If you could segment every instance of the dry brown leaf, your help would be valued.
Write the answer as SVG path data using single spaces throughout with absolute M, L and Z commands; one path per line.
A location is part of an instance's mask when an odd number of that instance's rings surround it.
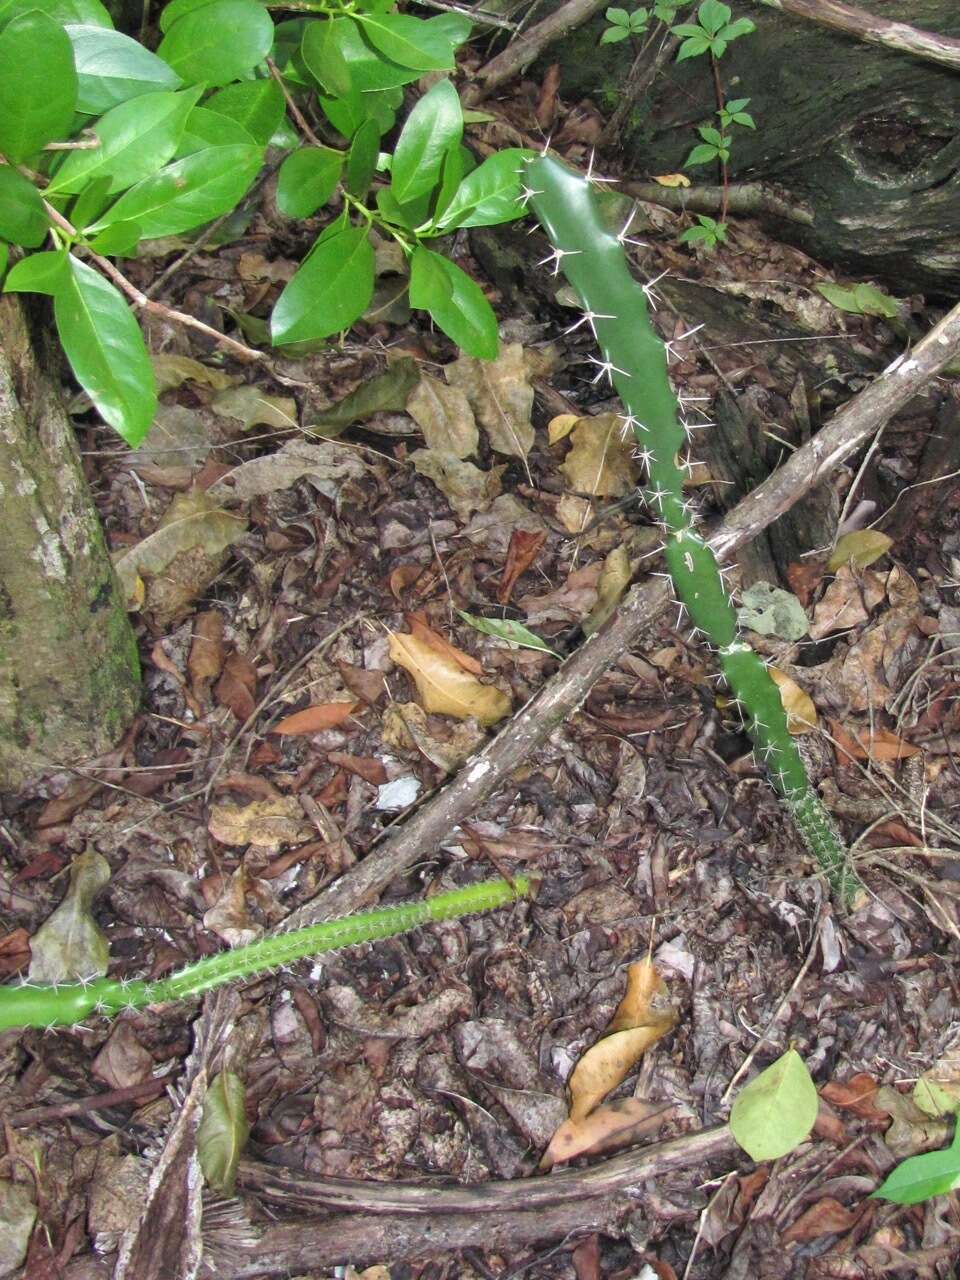
M 315 704 L 283 718 L 268 731 L 272 734 L 291 736 L 311 735 L 341 724 L 353 714 L 360 704 L 354 701 L 338 701 L 333 703 Z
M 237 381 L 237 377 L 229 375 L 219 369 L 207 366 L 188 356 L 162 353 L 150 356 L 159 394 L 177 387 L 187 380 L 207 385 L 218 391 L 222 391 Z
M 88 849 L 75 857 L 71 865 L 69 888 L 62 902 L 34 933 L 31 940 L 31 958 L 28 976 L 33 983 L 53 983 L 88 979 L 106 974 L 109 962 L 109 943 L 91 913 L 93 900 L 111 877 L 111 869 L 107 859 L 93 849 Z
M 224 657 L 223 648 L 223 615 L 217 610 L 207 610 L 196 615 L 192 631 L 193 636 L 187 664 L 194 693 L 201 696 L 211 682 L 219 677 L 223 668 Z
M 479 433 L 474 413 L 466 396 L 460 388 L 421 373 L 420 381 L 407 398 L 406 410 L 421 429 L 427 449 L 450 454 L 460 459 L 476 454 L 479 442 Z
M 485 738 L 484 732 L 476 722 L 459 723 L 452 727 L 449 737 L 441 739 L 431 732 L 423 708 L 412 702 L 402 703 L 394 702 L 387 709 L 382 720 L 382 739 L 386 747 L 405 752 L 415 748 L 428 760 L 446 774 L 452 774 L 483 745 Z
M 225 879 L 219 897 L 212 907 L 206 911 L 203 917 L 204 927 L 215 933 L 232 947 L 245 946 L 255 941 L 262 935 L 263 929 L 251 919 L 247 905 L 247 872 L 242 862 L 231 875 Z
M 615 413 L 604 413 L 595 416 L 580 418 L 571 433 L 572 447 L 560 469 L 564 474 L 571 489 L 580 494 L 604 497 L 622 497 L 636 486 L 637 471 L 633 461 L 631 442 L 621 439 L 622 421 Z
M 663 1103 L 652 1103 L 639 1098 L 626 1098 L 598 1108 L 581 1120 L 568 1119 L 555 1131 L 538 1167 L 545 1172 L 555 1165 L 585 1155 L 597 1154 L 653 1136 L 658 1132 L 670 1107 Z
M 934 1150 L 942 1146 L 954 1129 L 952 1121 L 928 1116 L 907 1096 L 899 1093 L 892 1086 L 883 1086 L 878 1089 L 874 1099 L 876 1109 L 892 1116 L 892 1122 L 884 1135 L 884 1143 L 899 1160 L 924 1151 Z
M 809 635 L 816 640 L 821 639 L 833 632 L 854 627 L 867 620 L 870 611 L 884 599 L 886 593 L 882 575 L 871 570 L 856 574 L 847 564 L 838 569 L 836 576 L 815 608 Z
M 423 615 L 416 612 L 407 612 L 404 616 L 412 634 L 418 639 L 442 655 L 450 659 L 464 670 L 478 677 L 483 674 L 482 664 L 475 658 L 453 645 L 431 627 Z
M 820 1090 L 821 1096 L 835 1107 L 852 1111 L 856 1115 L 865 1119 L 876 1119 L 883 1114 L 875 1107 L 875 1100 L 878 1088 L 877 1082 L 869 1073 L 859 1072 L 846 1081 L 830 1081 Z
M 672 188 L 689 187 L 691 184 L 691 180 L 687 175 L 680 173 L 673 173 L 664 175 L 654 176 L 653 181 L 667 188 Z
M 412 634 L 390 632 L 390 658 L 413 677 L 422 705 L 427 712 L 452 715 L 460 719 L 474 717 L 483 725 L 493 725 L 510 713 L 511 699 L 497 687 L 483 684 L 448 656 L 442 654 Z
M 808 694 L 790 677 L 771 665 L 768 669 L 773 680 L 779 688 L 781 701 L 787 716 L 787 727 L 790 734 L 799 735 L 812 731 L 817 726 L 817 715 L 814 703 Z
M 367 474 L 368 467 L 356 450 L 333 441 L 312 441 L 295 438 L 274 452 L 252 459 L 229 471 L 208 490 L 210 497 L 222 501 L 242 501 L 289 488 L 301 478 L 309 478 L 311 485 L 333 502 L 339 498 L 345 482 L 359 480 Z
M 296 402 L 292 397 L 276 397 L 263 392 L 257 387 L 249 384 L 225 389 L 214 397 L 210 407 L 219 415 L 232 418 L 241 422 L 245 431 L 258 425 L 284 430 L 298 427 L 298 414 Z
M 678 1020 L 677 1011 L 667 998 L 665 984 L 651 961 L 647 959 L 629 966 L 626 992 L 604 1036 L 581 1057 L 570 1078 L 570 1121 L 579 1121 L 586 1117 L 606 1095 L 620 1084 L 634 1067 L 644 1052 L 671 1030 Z
M 614 612 L 625 592 L 632 578 L 632 569 L 628 552 L 625 546 L 621 543 L 608 554 L 603 563 L 597 586 L 597 601 L 590 613 L 581 625 L 585 635 L 589 636 L 598 630 Z
M 570 533 L 579 534 L 586 528 L 591 519 L 593 508 L 590 500 L 570 493 L 566 493 L 561 496 L 556 508 L 556 516 L 565 530 Z
M 526 614 L 528 622 L 532 624 L 547 621 L 579 621 L 586 616 L 595 605 L 598 594 L 598 584 L 603 565 L 598 561 L 591 565 L 572 571 L 564 584 L 555 590 L 540 596 L 523 596 L 516 601 Z
M 464 355 L 445 367 L 446 382 L 461 389 L 469 401 L 477 420 L 486 431 L 494 451 L 510 456 L 527 457 L 535 438 L 530 416 L 533 404 L 533 391 L 521 343 L 501 344 L 500 354 L 495 361 L 487 361 Z
M 276 851 L 281 845 L 302 843 L 316 834 L 314 826 L 305 818 L 303 810 L 295 796 L 280 796 L 243 805 L 227 802 L 218 802 L 211 805 L 208 826 L 209 833 L 221 843 L 233 846 L 251 844 Z
M 421 449 L 411 453 L 408 458 L 418 473 L 430 479 L 444 495 L 455 514 L 466 522 L 475 511 L 487 511 L 502 489 L 501 476 L 506 466 L 495 466 L 488 470 L 482 470 L 469 461 L 462 460 L 453 453 L 430 449 Z
M 943 1054 L 935 1065 L 921 1074 L 914 1087 L 912 1097 L 916 1105 L 926 1114 L 936 1116 L 955 1113 L 960 1103 L 960 1045 L 956 1044 Z
M 234 652 L 228 656 L 214 692 L 218 704 L 228 708 L 242 724 L 254 713 L 257 676 L 253 664 L 244 655 Z
M 546 541 L 546 531 L 533 533 L 519 528 L 512 531 L 505 565 L 497 592 L 498 603 L 504 604 L 508 602 L 517 580 L 531 565 Z
M 906 742 L 891 731 L 879 726 L 851 732 L 838 722 L 831 719 L 830 728 L 836 745 L 839 762 L 843 763 L 851 758 L 856 760 L 895 761 L 917 754 L 920 748 Z
M 849 648 L 840 667 L 840 682 L 851 709 L 863 711 L 880 707 L 890 708 L 926 642 L 917 626 L 919 607 L 913 606 L 891 608 Z
M 380 786 L 387 782 L 388 776 L 382 761 L 372 757 L 360 757 L 346 753 L 333 751 L 326 754 L 328 762 L 360 777 L 372 785 Z
M 856 1224 L 864 1210 L 863 1204 L 854 1209 L 848 1209 L 833 1197 L 824 1197 L 812 1205 L 783 1232 L 780 1238 L 784 1244 L 796 1242 L 807 1242 L 831 1234 L 841 1234 L 849 1230 Z

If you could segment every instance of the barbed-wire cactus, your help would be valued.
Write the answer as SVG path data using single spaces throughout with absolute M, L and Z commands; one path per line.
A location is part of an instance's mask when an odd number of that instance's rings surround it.
M 607 378 L 624 404 L 623 431 L 636 439 L 635 455 L 647 472 L 642 494 L 664 532 L 663 552 L 680 606 L 713 647 L 758 758 L 789 807 L 798 830 L 842 902 L 850 903 L 858 884 L 837 829 L 809 781 L 798 748 L 790 734 L 779 691 L 763 661 L 738 635 L 737 620 L 714 552 L 694 526 L 692 503 L 684 498 L 680 456 L 695 425 L 688 422 L 685 404 L 672 388 L 668 374 L 667 347 L 650 322 L 653 284 L 641 285 L 630 273 L 625 252 L 632 216 L 618 233 L 608 227 L 598 205 L 590 174 L 583 178 L 547 154 L 528 161 L 523 170 L 524 197 L 538 218 L 554 249 L 544 263 L 563 273 L 578 295 L 601 352 L 596 379 Z

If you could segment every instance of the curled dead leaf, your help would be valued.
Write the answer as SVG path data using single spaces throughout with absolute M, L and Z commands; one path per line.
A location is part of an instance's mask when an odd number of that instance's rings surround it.
M 390 633 L 389 651 L 391 659 L 412 676 L 424 709 L 428 712 L 451 715 L 459 719 L 476 718 L 481 724 L 492 725 L 505 717 L 511 709 L 511 698 L 495 686 L 483 684 L 451 657 L 441 653 L 413 634 L 403 633 Z
M 663 1103 L 652 1103 L 640 1098 L 626 1098 L 598 1108 L 581 1120 L 568 1119 L 556 1130 L 540 1162 L 540 1170 L 547 1171 L 554 1165 L 585 1155 L 598 1154 L 652 1137 L 658 1133 L 666 1119 L 673 1114 L 673 1107 Z
M 787 725 L 790 735 L 799 735 L 810 732 L 817 726 L 817 715 L 814 703 L 808 694 L 790 677 L 771 665 L 768 670 L 779 690 L 782 705 L 787 716 Z

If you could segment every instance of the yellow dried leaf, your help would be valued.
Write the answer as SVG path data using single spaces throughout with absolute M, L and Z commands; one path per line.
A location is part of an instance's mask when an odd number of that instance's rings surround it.
M 691 181 L 689 177 L 681 173 L 675 173 L 664 175 L 654 176 L 653 180 L 660 185 L 669 188 L 690 187 Z
M 622 421 L 615 413 L 606 413 L 579 419 L 571 433 L 572 447 L 560 469 L 564 474 L 572 490 L 584 495 L 620 498 L 630 492 L 636 485 L 636 470 L 632 457 L 632 444 L 621 437 Z
M 582 532 L 590 522 L 592 510 L 592 503 L 587 499 L 571 494 L 564 494 L 557 505 L 555 514 L 565 530 L 570 533 L 578 534 Z
M 558 415 L 551 419 L 547 425 L 548 433 L 548 441 L 550 445 L 554 445 L 569 435 L 579 420 L 578 415 L 566 413 Z
M 844 565 L 850 563 L 856 568 L 865 569 L 887 552 L 893 544 L 893 539 L 880 531 L 873 529 L 864 529 L 847 533 L 840 538 L 827 564 L 828 571 L 834 572 Z
M 588 1154 L 596 1154 L 646 1138 L 654 1137 L 671 1108 L 665 1103 L 652 1103 L 640 1098 L 626 1098 L 596 1109 L 592 1114 L 580 1121 L 565 1120 L 554 1133 L 539 1166 L 544 1172 L 554 1165 Z
M 615 610 L 630 582 L 632 575 L 632 569 L 628 552 L 624 544 L 619 544 L 606 556 L 597 585 L 598 599 L 582 626 L 584 634 L 589 637 L 602 626 Z
M 787 725 L 790 735 L 800 735 L 812 731 L 817 725 L 817 715 L 814 703 L 808 694 L 787 675 L 771 665 L 768 669 L 772 678 L 779 688 L 781 701 L 787 716 Z
M 230 846 L 251 844 L 276 851 L 282 844 L 300 844 L 315 835 L 315 828 L 306 818 L 299 802 L 295 796 L 279 796 L 244 804 L 225 802 L 211 804 L 207 830 L 217 840 Z
M 534 394 L 521 343 L 502 344 L 499 356 L 492 362 L 464 355 L 444 368 L 448 384 L 459 388 L 466 396 L 478 422 L 486 431 L 492 448 L 497 452 L 511 456 L 526 457 L 533 445 L 535 436 L 530 418 Z
M 652 962 L 647 959 L 629 966 L 626 992 L 604 1036 L 581 1057 L 569 1080 L 571 1121 L 579 1121 L 589 1114 L 606 1095 L 623 1081 L 645 1051 L 671 1030 L 678 1020 L 677 1011 L 666 997 L 666 987 Z
M 409 672 L 415 682 L 422 705 L 427 712 L 451 715 L 460 719 L 474 717 L 484 725 L 492 725 L 509 714 L 511 707 L 510 697 L 495 686 L 483 684 L 449 657 L 413 635 L 406 633 L 390 633 L 390 659 Z

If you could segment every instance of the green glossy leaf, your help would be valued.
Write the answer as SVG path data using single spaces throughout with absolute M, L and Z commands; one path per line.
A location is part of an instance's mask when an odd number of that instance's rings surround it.
M 419 71 L 394 62 L 374 50 L 363 37 L 358 24 L 349 18 L 340 18 L 333 20 L 336 25 L 338 46 L 348 67 L 353 87 L 362 92 L 400 87 L 419 78 Z
M 347 157 L 345 180 L 345 187 L 350 194 L 359 199 L 364 199 L 375 172 L 378 159 L 381 133 L 376 121 L 369 119 L 360 125 L 353 137 Z
M 707 144 L 700 144 L 693 148 L 683 163 L 683 167 L 689 167 L 714 161 L 718 158 L 718 152 L 716 148 Z
M 731 119 L 736 123 L 754 130 L 756 126 L 754 119 L 748 112 L 736 112 Z
M 212 0 L 201 8 L 184 14 L 170 26 L 157 51 L 158 56 L 164 60 L 188 83 L 203 83 L 209 86 L 225 85 L 249 72 L 269 54 L 273 43 L 273 23 L 267 10 L 255 0 Z
M 432 190 L 439 181 L 445 155 L 458 145 L 463 133 L 463 123 L 459 97 L 451 82 L 445 79 L 435 84 L 417 103 L 406 120 L 394 150 L 391 174 L 391 186 L 397 199 L 403 203 Z
M 83 229 L 92 224 L 109 204 L 111 198 L 109 193 L 110 179 L 102 175 L 87 184 L 73 202 L 70 212 L 70 220 L 75 227 Z
M 0 171 L 0 238 L 28 248 L 36 248 L 43 242 L 49 226 L 40 194 L 32 183 L 8 166 L 1 166 Z
M 350 93 L 353 87 L 351 72 L 343 50 L 343 39 L 349 39 L 349 30 L 353 25 L 348 19 L 314 20 L 304 30 L 301 52 L 305 65 L 321 87 L 330 95 L 343 96 Z
M 174 156 L 177 160 L 214 147 L 240 145 L 252 147 L 257 145 L 251 135 L 237 120 L 200 106 L 195 106 L 188 115 L 185 128 Z M 261 156 L 263 149 L 262 144 L 260 148 Z
M 165 34 L 177 20 L 188 14 L 196 11 L 212 2 L 212 0 L 173 0 L 163 8 L 160 15 L 159 24 L 160 31 Z
M 154 375 L 139 326 L 126 302 L 116 288 L 85 263 L 69 255 L 64 279 L 54 296 L 54 314 L 61 344 L 77 380 L 90 397 L 101 416 L 134 448 L 144 439 L 153 420 L 157 404 Z
M 281 213 L 290 218 L 308 218 L 327 203 L 335 190 L 343 167 L 343 154 L 335 149 L 304 147 L 294 152 L 285 159 L 279 171 L 277 185 L 277 205 Z
M 12 20 L 0 35 L 0 151 L 12 162 L 19 163 L 32 156 L 48 142 L 70 136 L 77 97 L 77 80 L 71 43 L 62 26 L 45 14 L 33 10 Z
M 494 360 L 499 351 L 498 330 L 496 316 L 478 285 L 461 269 L 444 257 L 419 245 L 412 254 L 409 294 L 412 306 L 427 310 L 439 328 L 465 352 L 475 358 Z
M 461 144 L 448 151 L 443 159 L 440 185 L 435 202 L 434 223 L 449 206 L 468 172 L 471 172 L 474 166 L 472 154 Z
M 182 233 L 210 221 L 235 207 L 259 173 L 263 155 L 262 149 L 254 144 L 212 147 L 194 153 L 170 164 L 128 190 L 98 221 L 93 230 L 100 230 L 116 222 L 136 222 L 143 238 L 155 238 Z
M 671 27 L 671 33 L 679 37 L 703 39 L 706 36 L 704 31 L 698 24 L 683 23 Z
M 960 1122 L 957 1123 L 951 1144 L 947 1149 L 909 1157 L 897 1166 L 878 1189 L 872 1193 L 872 1198 L 884 1199 L 904 1205 L 912 1205 L 939 1195 L 946 1194 L 960 1186 Z
M 724 27 L 719 34 L 727 43 L 741 36 L 753 33 L 756 29 L 755 24 L 749 19 L 745 18 L 741 18 Z
M 795 1149 L 811 1132 L 818 1111 L 818 1100 L 815 1087 L 805 1064 L 797 1052 L 791 1048 L 750 1082 L 737 1096 L 730 1115 L 730 1130 L 737 1143 L 757 1162 L 776 1159 Z
M 311 253 L 285 287 L 275 305 L 270 322 L 272 340 L 275 345 L 326 337 L 346 329 L 364 313 L 372 298 L 374 282 L 374 255 L 366 227 L 350 227 L 319 239 Z
M 562 660 L 562 655 L 551 649 L 544 640 L 517 621 L 509 619 L 487 619 L 457 609 L 456 611 L 462 620 L 479 632 L 504 640 L 513 645 L 547 653 Z
M 488 157 L 464 179 L 453 198 L 437 221 L 437 230 L 446 231 L 463 226 L 467 227 L 499 224 L 522 216 L 523 210 L 518 199 L 522 189 L 522 182 L 518 170 L 533 154 L 527 149 L 507 148 Z
M 143 235 L 139 223 L 125 221 L 112 224 L 89 241 L 90 248 L 95 252 L 105 256 L 121 257 L 134 255 L 138 244 Z
M 219 90 L 203 103 L 206 109 L 232 119 L 239 123 L 259 145 L 265 146 L 269 143 L 284 117 L 285 101 L 279 85 L 271 78 L 233 84 Z
M 707 142 L 718 148 L 723 144 L 723 138 L 719 131 L 711 126 L 701 126 L 698 130 L 701 137 Z
M 117 31 L 94 25 L 68 25 L 65 29 L 72 44 L 79 85 L 76 109 L 81 112 L 98 116 L 115 106 L 148 92 L 179 89 L 182 80 L 167 64 L 136 41 Z
M 470 38 L 473 27 L 471 20 L 464 14 L 451 11 L 442 13 L 425 20 L 425 24 L 429 29 L 433 37 L 441 37 L 449 42 L 452 49 L 456 49 Z
M 362 125 L 369 121 L 375 122 L 381 136 L 392 128 L 395 120 L 395 107 L 402 101 L 403 91 L 399 88 L 369 93 L 355 89 L 343 98 L 334 98 L 318 93 L 318 100 L 325 115 L 336 130 L 346 138 L 352 139 Z
M 357 11 L 353 16 L 362 26 L 364 35 L 374 47 L 395 63 L 421 71 L 454 69 L 453 45 L 445 30 L 414 17 L 402 14 L 366 14 Z
M 196 1134 L 197 1153 L 204 1178 L 212 1189 L 226 1196 L 233 1196 L 239 1159 L 248 1138 L 250 1129 L 245 1110 L 245 1090 L 242 1080 L 233 1072 L 225 1070 L 216 1076 L 209 1086 L 204 1097 L 201 1119 Z
M 60 25 L 75 24 L 87 24 L 109 29 L 113 29 L 113 22 L 108 11 L 99 0 L 14 0 L 6 5 L 0 4 L 0 27 L 17 15 L 31 11 L 39 11 L 47 15 Z
M 626 28 L 619 26 L 613 26 L 605 30 L 602 34 L 600 40 L 600 44 L 608 44 L 620 42 L 628 38 L 630 33 Z
M 36 253 L 22 259 L 12 267 L 6 277 L 3 289 L 7 292 L 34 292 L 54 296 L 65 281 L 67 273 L 67 250 L 59 250 Z
M 704 37 L 694 37 L 683 41 L 677 55 L 677 62 L 701 55 L 709 49 L 709 41 Z
M 133 185 L 157 170 L 173 156 L 183 134 L 187 118 L 203 90 L 198 86 L 177 93 L 161 92 L 146 94 L 111 109 L 97 123 L 95 132 L 101 144 L 95 149 L 70 152 L 51 180 L 48 192 L 77 193 L 93 179 L 103 176 L 109 180 L 108 191 L 112 194 Z

